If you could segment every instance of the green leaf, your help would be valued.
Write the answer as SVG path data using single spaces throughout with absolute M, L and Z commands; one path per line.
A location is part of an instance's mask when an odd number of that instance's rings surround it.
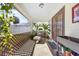
M 13 4 L 12 3 L 9 5 L 9 9 L 12 9 L 13 8 Z
M 11 51 L 12 48 L 11 46 L 9 46 L 9 44 L 11 45 L 9 42 L 12 39 L 13 35 L 10 33 L 10 27 L 9 27 L 10 22 L 14 21 L 14 18 L 12 16 L 9 17 L 8 15 L 9 11 L 11 11 L 12 8 L 13 8 L 13 4 L 9 4 L 9 3 L 7 4 L 7 3 L 4 3 L 1 7 L 1 9 L 2 11 L 7 11 L 5 12 L 6 15 L 4 15 L 4 13 L 0 15 L 0 21 L 3 23 L 4 23 L 0 26 L 0 30 L 2 30 L 2 32 L 1 32 L 2 34 L 0 34 L 0 35 L 4 35 L 4 37 L 2 43 L 0 44 L 0 47 L 3 47 L 4 48 L 5 45 L 7 47 L 7 49 L 9 48 L 11 48 L 10 51 Z M 4 49 L 5 50 L 5 49 Z M 7 50 L 8 51 L 8 50 Z

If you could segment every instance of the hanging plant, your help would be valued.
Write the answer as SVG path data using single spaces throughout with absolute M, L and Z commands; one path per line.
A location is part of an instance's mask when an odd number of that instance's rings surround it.
M 20 22 L 18 17 L 14 16 L 13 16 L 15 19 L 16 20 L 12 23 L 17 24 Z
M 3 3 L 5 4 L 1 4 L 1 8 L 0 9 L 2 12 L 2 14 L 0 16 L 0 23 L 1 21 L 0 30 L 1 30 L 0 35 L 4 37 L 1 43 L 0 44 L 0 51 L 4 52 L 5 53 L 4 51 L 8 50 L 7 51 L 8 53 L 12 53 L 13 48 L 12 44 L 9 43 L 13 36 L 11 32 L 10 31 L 10 22 L 14 22 L 14 18 L 12 14 L 12 11 L 11 11 L 13 7 L 13 4 L 11 3 Z M 4 53 L 4 55 L 5 55 L 5 54 Z

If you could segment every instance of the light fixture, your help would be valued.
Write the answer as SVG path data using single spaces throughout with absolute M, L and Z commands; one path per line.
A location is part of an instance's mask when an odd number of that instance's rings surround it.
M 43 8 L 44 7 L 44 3 L 40 3 L 39 6 L 39 7 Z

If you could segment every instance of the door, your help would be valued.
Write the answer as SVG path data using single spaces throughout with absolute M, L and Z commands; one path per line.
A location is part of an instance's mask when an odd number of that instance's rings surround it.
M 56 42 L 57 36 L 63 36 L 64 35 L 65 25 L 64 27 L 65 21 L 64 22 L 65 11 L 65 7 L 63 7 L 52 19 L 52 37 Z

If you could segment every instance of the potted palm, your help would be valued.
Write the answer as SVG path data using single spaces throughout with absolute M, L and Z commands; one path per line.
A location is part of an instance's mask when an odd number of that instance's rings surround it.
M 42 24 L 41 26 L 43 27 L 44 37 L 49 38 L 49 36 L 48 36 L 50 33 L 50 29 L 48 24 Z

